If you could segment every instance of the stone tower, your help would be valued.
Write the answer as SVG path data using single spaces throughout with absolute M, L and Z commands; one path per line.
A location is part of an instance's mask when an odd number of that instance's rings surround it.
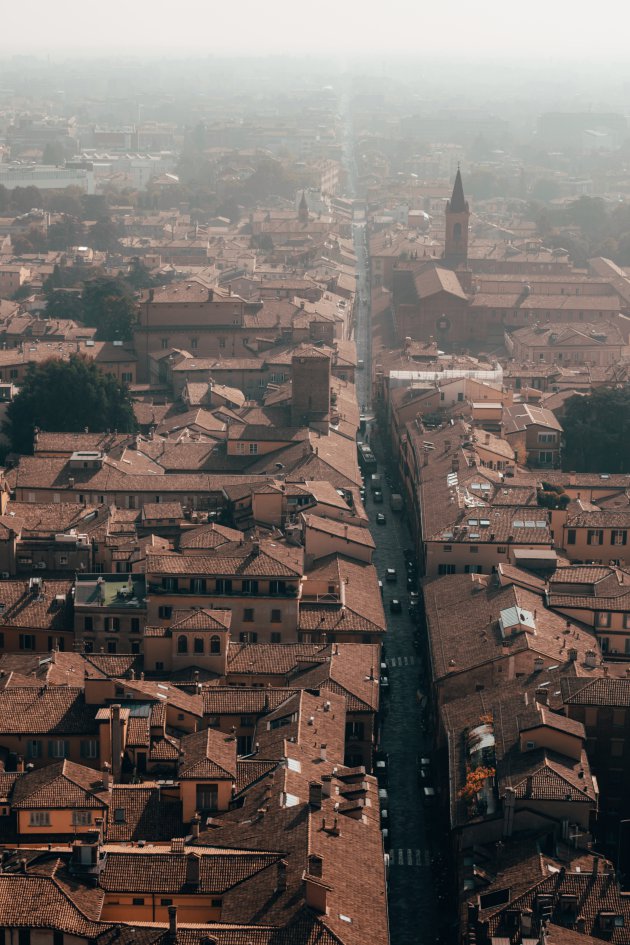
M 468 203 L 465 199 L 460 169 L 458 168 L 452 193 L 451 200 L 447 202 L 445 216 L 445 245 L 444 260 L 446 265 L 452 268 L 466 265 L 468 254 L 468 238 L 470 213 Z
M 298 211 L 298 219 L 300 223 L 307 224 L 309 221 L 309 210 L 305 195 L 305 191 L 303 189 Z
M 292 391 L 291 418 L 293 426 L 308 426 L 321 432 L 328 432 L 330 419 L 331 359 L 327 354 L 312 346 L 304 346 L 297 350 L 292 358 Z

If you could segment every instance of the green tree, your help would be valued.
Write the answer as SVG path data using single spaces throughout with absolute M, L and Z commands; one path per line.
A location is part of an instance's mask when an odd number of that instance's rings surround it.
M 158 282 L 153 278 L 149 269 L 139 257 L 133 257 L 131 261 L 130 268 L 127 276 L 126 281 L 133 289 L 137 291 L 155 286 Z
M 59 289 L 52 291 L 47 297 L 46 312 L 47 317 L 59 319 L 71 319 L 77 321 L 82 321 L 84 315 L 83 304 L 80 292 L 63 289 Z
M 120 233 L 119 228 L 111 219 L 104 217 L 93 224 L 89 229 L 86 242 L 89 246 L 98 251 L 107 252 L 117 252 L 120 250 L 119 237 Z
M 127 388 L 112 376 L 103 374 L 93 361 L 74 354 L 67 362 L 54 359 L 30 366 L 18 394 L 8 407 L 4 429 L 14 451 L 20 453 L 31 453 L 33 448 L 33 435 L 35 427 L 48 431 L 75 432 L 88 428 L 99 432 L 108 429 L 116 429 L 122 432 L 133 432 L 136 426 L 132 405 Z
M 598 388 L 586 396 L 575 396 L 568 401 L 563 423 L 565 438 L 563 454 L 563 464 L 566 469 L 584 472 L 613 473 L 624 473 L 630 469 L 630 385 L 617 388 Z
M 0 185 L 0 213 L 5 213 L 9 210 L 10 204 L 10 193 L 4 185 Z
M 32 185 L 24 187 L 16 187 L 11 192 L 11 207 L 17 213 L 23 213 L 35 208 L 42 208 L 43 204 L 43 200 L 42 195 L 39 189 Z
M 136 320 L 136 305 L 130 287 L 122 278 L 99 277 L 88 281 L 84 284 L 83 297 L 84 323 L 97 328 L 97 336 L 99 340 L 131 340 L 133 332 L 133 326 Z
M 48 249 L 64 251 L 70 247 L 80 245 L 85 236 L 83 227 L 79 220 L 69 215 L 64 215 L 59 221 L 50 225 L 48 229 Z

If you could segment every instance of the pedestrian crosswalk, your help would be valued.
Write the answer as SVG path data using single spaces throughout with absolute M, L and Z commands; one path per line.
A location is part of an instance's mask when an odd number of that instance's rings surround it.
M 412 655 L 410 656 L 406 656 L 390 657 L 386 659 L 387 667 L 392 667 L 412 666 L 416 665 L 416 657 Z
M 431 855 L 429 849 L 397 848 L 393 848 L 390 852 L 390 866 L 423 867 L 429 867 L 431 864 Z

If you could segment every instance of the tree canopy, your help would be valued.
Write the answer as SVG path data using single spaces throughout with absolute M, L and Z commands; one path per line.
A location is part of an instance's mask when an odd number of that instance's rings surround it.
M 12 449 L 19 453 L 32 453 L 35 427 L 48 431 L 79 432 L 87 428 L 94 431 L 116 429 L 120 432 L 133 432 L 136 426 L 132 405 L 127 388 L 112 376 L 103 374 L 93 361 L 75 354 L 67 361 L 53 359 L 30 366 L 18 394 L 8 407 L 4 430 L 10 440 Z
M 597 388 L 590 395 L 573 397 L 568 402 L 563 424 L 565 436 L 563 459 L 563 468 L 583 472 L 612 473 L 627 473 L 630 469 L 630 385 L 620 388 Z
M 100 277 L 85 282 L 82 297 L 85 324 L 97 328 L 97 339 L 113 341 L 118 340 L 125 341 L 132 339 L 133 327 L 136 317 L 136 306 L 132 292 L 128 284 L 121 278 Z

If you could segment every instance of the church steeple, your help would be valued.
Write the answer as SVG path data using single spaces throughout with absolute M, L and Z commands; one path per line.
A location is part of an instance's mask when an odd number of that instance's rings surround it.
M 470 213 L 468 203 L 465 198 L 460 168 L 458 167 L 451 198 L 446 204 L 445 237 L 445 247 L 444 258 L 447 265 L 454 268 L 459 266 L 466 265 L 468 249 L 468 232 Z
M 298 211 L 298 218 L 299 222 L 304 223 L 309 223 L 309 210 L 305 195 L 305 191 L 303 189 Z

